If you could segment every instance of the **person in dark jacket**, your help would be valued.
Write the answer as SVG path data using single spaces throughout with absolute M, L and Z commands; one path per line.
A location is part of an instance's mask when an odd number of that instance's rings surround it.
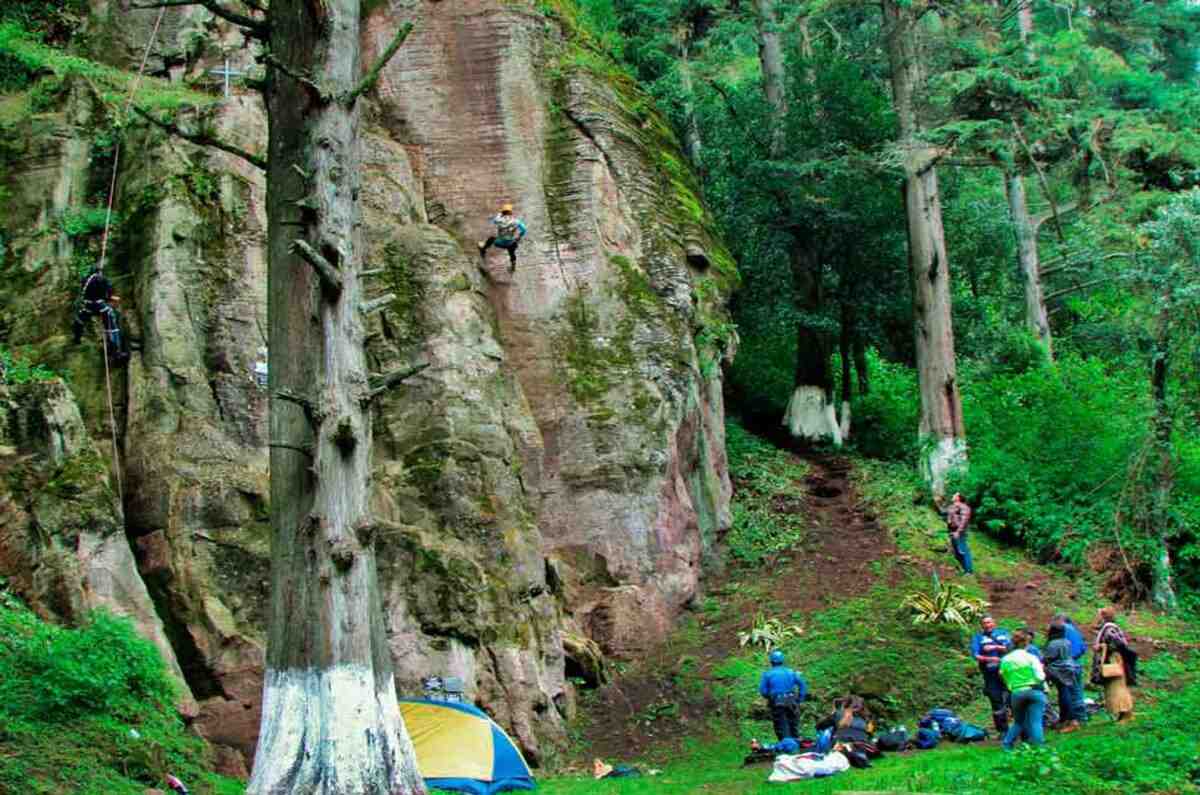
M 833 743 L 842 743 L 869 742 L 872 729 L 863 699 L 856 696 L 847 696 L 834 702 L 834 712 L 817 723 L 815 727 L 818 732 L 833 728 Z
M 773 650 L 768 657 L 771 668 L 763 673 L 760 679 L 759 693 L 768 703 L 775 732 L 778 740 L 798 737 L 798 726 L 797 705 L 807 698 L 807 683 L 798 673 L 784 665 L 785 659 L 783 652 L 779 650 Z
M 79 344 L 86 326 L 93 316 L 100 316 L 104 319 L 106 332 L 108 328 L 109 317 L 105 313 L 110 309 L 109 302 L 113 293 L 112 285 L 99 268 L 93 267 L 82 280 L 77 312 L 73 322 L 74 343 Z
M 999 673 L 1001 658 L 1012 649 L 1012 639 L 1007 631 L 997 627 L 996 623 L 992 616 L 984 616 L 981 620 L 981 631 L 974 636 L 971 643 L 971 654 L 977 662 L 983 677 L 984 691 L 990 701 L 995 729 L 1002 735 L 1008 730 L 1008 705 L 1009 691 Z
M 1052 624 L 1063 624 L 1065 635 L 1070 644 L 1071 658 L 1079 662 L 1086 653 L 1088 645 L 1083 635 L 1071 618 L 1064 613 L 1057 613 L 1052 620 Z
M 1083 700 L 1082 679 L 1082 667 L 1072 655 L 1072 645 L 1066 634 L 1065 624 L 1055 618 L 1048 628 L 1048 642 L 1043 653 L 1043 661 L 1048 679 L 1054 683 L 1057 690 L 1060 720 L 1059 729 L 1063 733 L 1076 731 L 1087 718 Z

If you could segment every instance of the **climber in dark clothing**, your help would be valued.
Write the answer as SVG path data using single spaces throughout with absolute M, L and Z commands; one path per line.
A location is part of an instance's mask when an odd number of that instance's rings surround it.
M 804 679 L 796 672 L 784 665 L 784 655 L 782 651 L 774 650 L 770 654 L 768 659 L 772 667 L 763 673 L 760 680 L 759 692 L 768 702 L 777 739 L 781 741 L 789 737 L 798 738 L 798 718 L 796 708 L 807 697 L 807 685 Z
M 93 267 L 89 273 L 82 279 L 77 312 L 73 323 L 74 343 L 79 345 L 85 328 L 93 316 L 101 316 L 105 323 L 105 330 L 109 330 L 108 323 L 112 316 L 105 314 L 109 307 L 109 301 L 112 296 L 113 288 L 111 283 L 98 268 Z
M 124 364 L 130 356 L 126 342 L 121 330 L 121 315 L 119 309 L 120 298 L 115 294 L 111 283 L 98 268 L 94 267 L 82 281 L 77 311 L 73 324 L 74 343 L 79 344 L 85 329 L 93 316 L 100 316 L 105 338 L 105 350 L 111 361 L 117 364 Z

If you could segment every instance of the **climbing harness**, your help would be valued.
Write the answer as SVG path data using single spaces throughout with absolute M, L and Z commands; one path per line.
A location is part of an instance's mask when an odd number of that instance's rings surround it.
M 109 358 L 110 334 L 105 318 L 101 318 L 101 332 L 104 350 L 105 381 L 110 424 L 114 469 L 118 495 L 123 511 L 124 505 L 120 455 L 118 447 Z M 101 243 L 101 251 L 98 266 L 98 270 L 102 275 L 105 263 L 120 160 L 121 143 L 119 137 L 114 144 L 114 157 L 108 197 L 106 214 Z M 157 38 L 167 6 L 162 6 L 159 11 L 151 36 L 147 43 L 137 74 L 131 86 L 122 115 L 127 117 L 145 70 L 150 52 Z M 110 313 L 109 318 L 115 323 L 115 318 Z

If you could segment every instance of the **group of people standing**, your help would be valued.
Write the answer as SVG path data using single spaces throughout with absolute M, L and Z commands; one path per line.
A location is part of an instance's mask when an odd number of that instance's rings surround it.
M 1046 647 L 1038 648 L 1034 631 L 1027 627 L 1011 632 L 998 626 L 992 615 L 982 617 L 980 631 L 973 636 L 970 650 L 982 674 L 984 692 L 991 704 L 993 723 L 1007 751 L 1023 738 L 1033 744 L 1043 744 L 1048 682 L 1057 690 L 1059 720 L 1053 727 L 1064 734 L 1077 730 L 1089 717 L 1084 698 L 1084 658 L 1089 649 L 1083 633 L 1065 613 L 1055 615 L 1048 626 Z M 1133 719 L 1133 698 L 1129 688 L 1136 683 L 1137 656 L 1123 630 L 1117 625 L 1115 607 L 1105 607 L 1098 612 L 1098 624 L 1092 648 L 1094 653 L 1090 673 L 1090 683 L 1104 688 L 1104 706 L 1119 723 Z M 786 666 L 784 653 L 776 649 L 767 656 L 771 667 L 760 677 L 759 694 L 767 701 L 778 744 L 767 749 L 789 753 L 799 737 L 797 706 L 808 698 L 808 684 L 798 672 Z M 854 720 L 866 714 L 859 701 L 825 724 L 847 733 L 848 740 L 866 740 L 867 724 L 860 726 Z M 757 750 L 763 747 L 754 742 L 751 747 Z
M 1026 627 L 1011 633 L 999 627 L 991 616 L 982 617 L 980 630 L 971 641 L 971 653 L 982 672 L 984 692 L 990 701 L 995 728 L 1003 737 L 1004 748 L 1011 749 L 1022 738 L 1034 744 L 1044 743 L 1044 722 L 1047 703 L 1046 690 L 1047 680 L 1057 689 L 1059 721 L 1055 728 L 1064 733 L 1077 730 L 1088 718 L 1083 695 L 1083 657 L 1089 650 L 1083 634 L 1067 615 L 1058 613 L 1049 624 L 1046 649 L 1038 649 L 1034 632 Z M 1133 718 L 1133 699 L 1129 687 L 1135 684 L 1137 656 L 1123 631 L 1115 622 L 1116 608 L 1108 607 L 1099 610 L 1090 681 L 1105 690 L 1105 708 L 1120 722 Z

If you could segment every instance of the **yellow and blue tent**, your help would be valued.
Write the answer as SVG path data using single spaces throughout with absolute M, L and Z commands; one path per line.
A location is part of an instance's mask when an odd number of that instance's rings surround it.
M 414 745 L 420 773 L 430 788 L 485 795 L 515 790 L 531 790 L 535 788 L 535 781 L 526 762 L 508 735 L 483 712 L 474 706 L 462 703 L 415 699 L 400 701 L 400 709 L 405 725 Z

